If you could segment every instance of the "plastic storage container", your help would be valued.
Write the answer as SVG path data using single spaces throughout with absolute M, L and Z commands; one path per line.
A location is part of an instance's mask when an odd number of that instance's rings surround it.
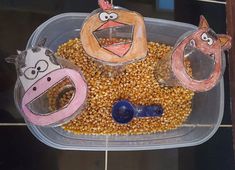
M 64 131 L 61 127 L 49 128 L 35 126 L 27 122 L 27 124 L 32 133 L 41 141 L 47 145 L 58 149 L 77 150 L 98 150 L 102 151 L 107 150 L 114 150 L 118 151 L 131 150 L 145 150 L 171 148 L 175 148 L 198 145 L 208 140 L 216 131 L 221 123 L 224 107 L 224 90 L 223 79 L 216 87 L 209 91 L 204 93 L 198 93 L 194 96 L 193 103 L 193 111 L 183 125 L 175 130 L 168 131 L 164 133 L 157 133 L 149 135 L 112 136 L 96 135 L 77 135 Z M 48 38 L 45 46 L 55 51 L 59 45 L 67 41 L 72 38 L 78 37 L 83 21 L 88 14 L 78 13 L 64 13 L 56 16 L 50 19 L 37 28 L 28 41 L 27 48 L 37 44 L 42 38 Z M 168 44 L 173 46 L 179 37 L 187 31 L 196 29 L 195 26 L 183 23 L 149 18 L 145 18 L 148 41 L 155 41 Z

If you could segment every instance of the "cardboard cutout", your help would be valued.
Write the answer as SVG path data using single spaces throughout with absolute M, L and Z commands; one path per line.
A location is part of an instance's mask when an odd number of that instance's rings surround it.
M 144 21 L 142 16 L 135 12 L 113 7 L 113 6 L 104 0 L 98 0 L 99 4 L 101 8 L 98 12 L 93 12 L 96 13 L 87 18 L 83 25 L 80 36 L 83 47 L 88 55 L 100 61 L 105 62 L 111 64 L 118 64 L 132 61 L 143 58 L 147 55 L 147 46 L 146 33 Z M 104 44 L 102 39 L 110 39 L 109 44 Z
M 21 103 L 18 103 L 22 112 L 24 117 L 30 122 L 36 125 L 45 126 L 56 125 L 56 123 L 60 123 L 67 119 L 71 116 L 77 111 L 81 108 L 85 101 L 87 93 L 87 85 L 84 80 L 82 76 L 78 71 L 71 69 L 67 68 L 63 68 L 58 62 L 53 52 L 46 48 L 40 47 L 35 47 L 22 52 L 18 51 L 18 55 L 7 59 L 8 62 L 14 62 L 16 66 L 18 72 L 19 80 L 23 86 L 17 88 L 23 88 L 24 93 L 22 97 Z M 74 91 L 73 95 L 68 104 L 67 104 L 62 108 L 50 113 L 38 113 L 38 109 L 45 107 L 46 99 L 43 99 L 39 102 L 32 106 L 32 104 L 46 93 L 46 92 L 66 78 L 70 80 L 73 87 Z

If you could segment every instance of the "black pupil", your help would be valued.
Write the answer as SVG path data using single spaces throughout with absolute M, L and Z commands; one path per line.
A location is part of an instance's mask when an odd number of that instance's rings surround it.
M 38 72 L 40 70 L 42 69 L 39 67 L 37 67 Z
M 106 19 L 108 19 L 108 16 L 105 16 Z
M 32 70 L 31 73 L 34 74 L 35 74 L 35 70 Z
M 113 16 L 110 16 L 110 18 L 113 18 Z

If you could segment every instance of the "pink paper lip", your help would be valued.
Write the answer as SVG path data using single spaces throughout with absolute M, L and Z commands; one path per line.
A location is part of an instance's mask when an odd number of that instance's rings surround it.
M 103 46 L 103 48 L 109 51 L 110 51 L 115 54 L 119 56 L 119 57 L 123 57 L 129 50 L 132 44 L 131 41 L 130 43 L 118 44 L 114 44 L 107 46 Z
M 46 126 L 54 124 L 63 120 L 73 115 L 84 103 L 86 98 L 87 92 L 87 85 L 83 79 L 79 72 L 76 71 L 71 69 L 63 68 L 64 69 L 59 69 L 52 72 L 46 75 L 35 83 L 35 84 L 28 89 L 24 95 L 22 101 L 22 109 L 27 120 L 36 125 L 42 126 Z M 44 93 L 49 89 L 62 80 L 67 77 L 71 80 L 75 87 L 75 90 L 73 98 L 69 104 L 64 108 L 58 111 L 49 114 L 43 115 L 37 114 L 32 112 L 27 106 L 27 104 L 31 102 Z M 51 79 L 48 83 L 47 79 L 49 76 Z M 37 87 L 36 91 L 33 91 L 34 87 Z
M 113 42 L 113 43 L 108 45 L 104 45 L 100 44 L 101 47 L 110 52 L 120 57 L 122 57 L 128 52 L 132 45 L 133 32 L 130 34 L 132 34 L 130 39 L 129 41 L 121 42 Z M 103 31 L 111 31 L 108 29 L 116 28 L 120 29 L 118 28 L 126 27 L 126 26 L 131 28 L 132 30 L 133 28 L 133 26 L 110 20 L 109 21 L 100 26 L 99 28 L 94 31 L 94 34 L 98 42 L 99 42 L 99 36 L 95 35 L 96 32 Z
M 125 24 L 114 21 L 109 20 L 109 21 L 105 23 L 100 27 L 96 30 L 100 30 L 108 28 L 117 27 L 124 26 Z

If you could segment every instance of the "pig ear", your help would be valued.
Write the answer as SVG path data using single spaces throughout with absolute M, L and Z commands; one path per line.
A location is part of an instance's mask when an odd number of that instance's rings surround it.
M 201 15 L 200 18 L 199 28 L 201 28 L 208 29 L 209 27 L 209 25 L 207 21 L 203 15 Z
M 218 35 L 218 38 L 220 42 L 221 46 L 223 50 L 227 50 L 231 48 L 231 42 L 232 38 L 230 36 L 226 35 Z

